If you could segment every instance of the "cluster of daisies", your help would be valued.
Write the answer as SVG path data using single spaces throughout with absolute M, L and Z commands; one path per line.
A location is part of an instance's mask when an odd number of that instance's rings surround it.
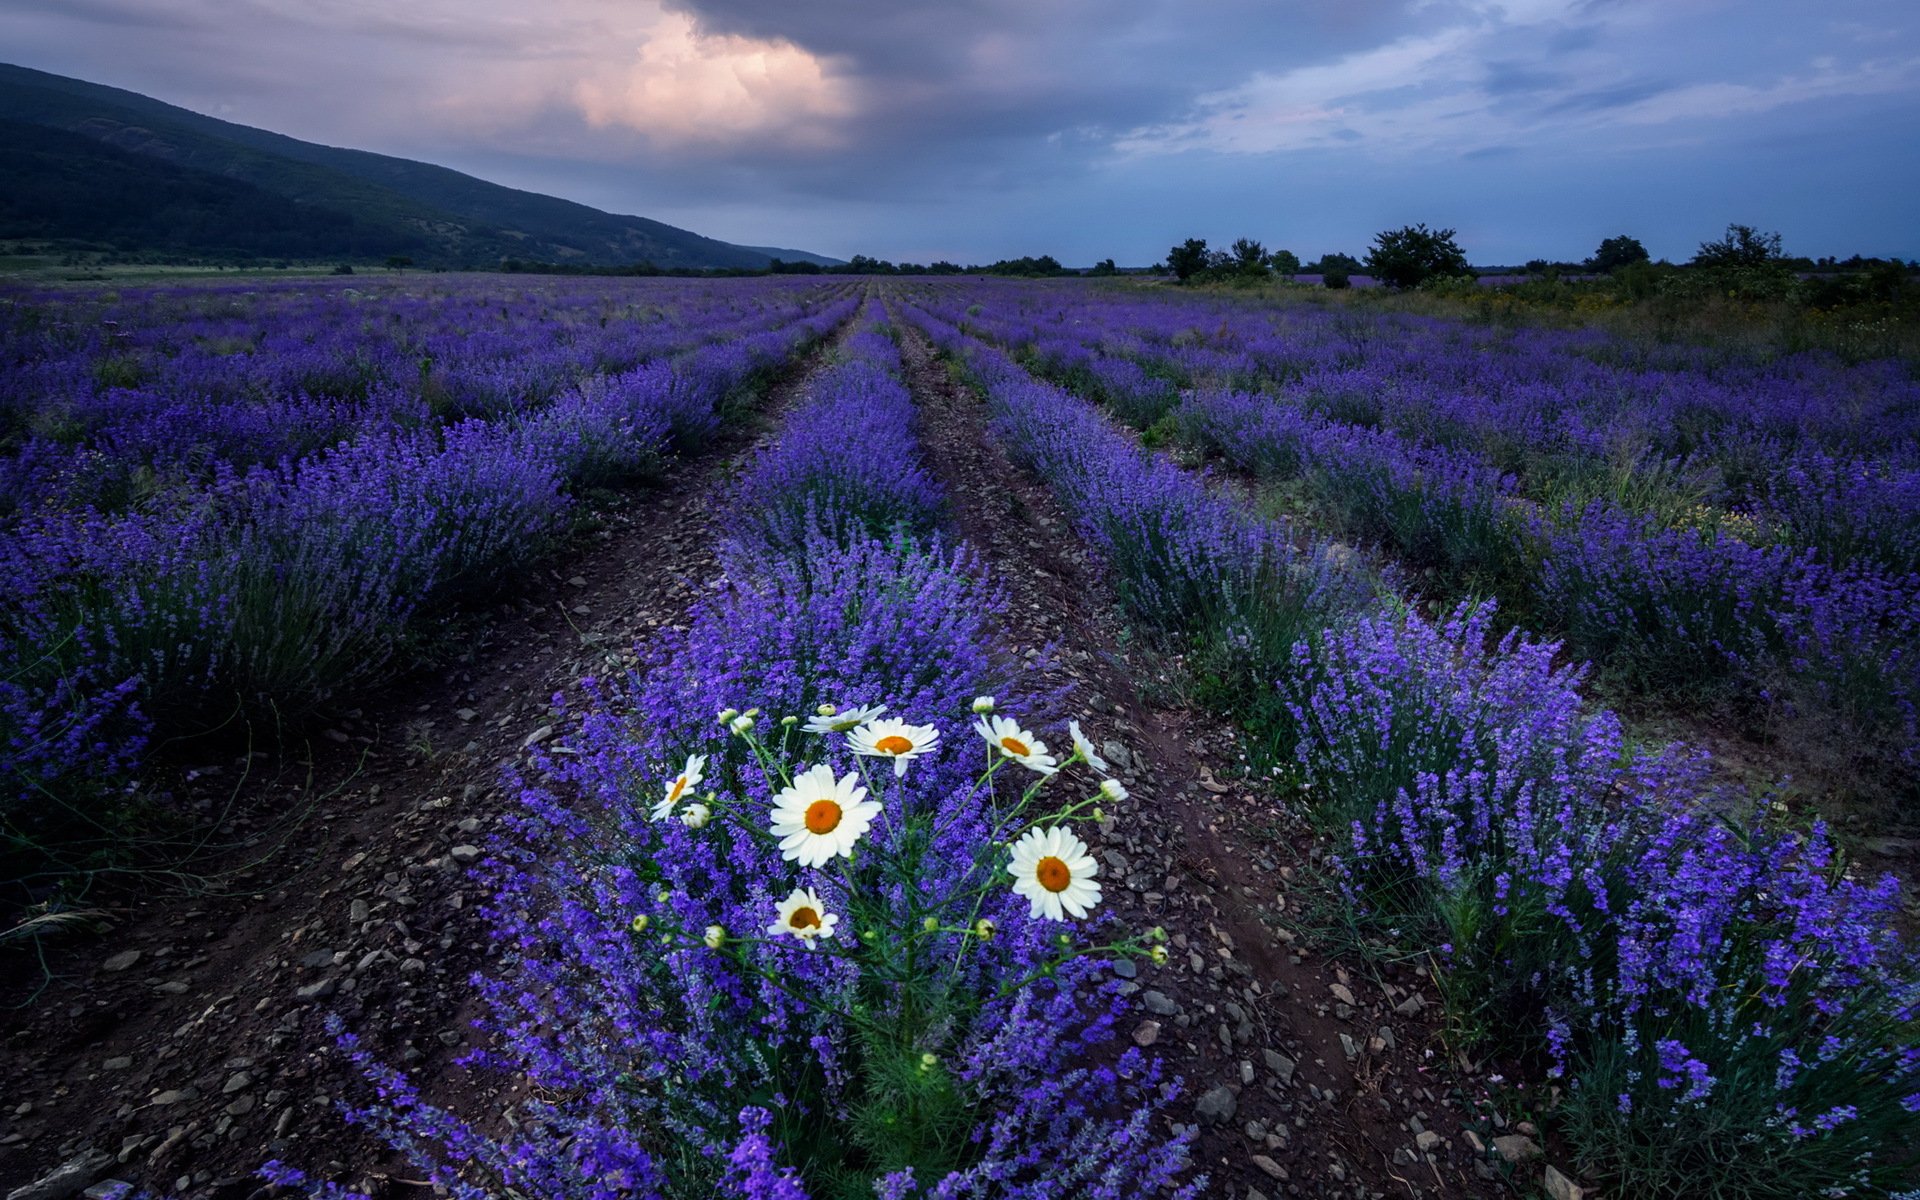
M 839 775 L 824 763 L 801 769 L 774 797 L 769 826 L 784 859 L 807 869 L 821 868 L 836 858 L 849 858 L 882 810 L 882 803 L 869 798 L 860 771 Z M 1098 865 L 1084 842 L 1061 823 L 1030 827 L 1012 846 L 1008 868 L 1014 891 L 1028 900 L 1033 919 L 1084 919 L 1103 897 Z M 915 759 L 936 753 L 941 739 L 938 728 L 884 715 L 885 706 L 864 706 L 843 710 L 824 704 L 800 728 L 811 735 L 844 737 L 848 748 L 859 757 L 891 760 L 895 777 L 903 777 Z M 994 699 L 983 696 L 973 702 L 974 730 L 990 747 L 989 775 L 1010 761 L 1045 778 L 1078 760 L 1103 775 L 1098 794 L 1109 802 L 1126 799 L 1126 787 L 1110 776 L 1108 764 L 1074 720 L 1068 724 L 1074 752 L 1062 763 L 1041 739 L 1010 718 L 994 715 Z M 793 937 L 811 949 L 819 938 L 833 937 L 839 920 L 812 888 L 799 887 L 780 902 L 768 935 Z M 649 813 L 654 822 L 675 816 L 691 829 L 701 829 L 712 817 L 709 804 L 689 799 L 703 780 L 707 757 L 693 754 Z M 737 736 L 750 737 L 758 712 L 720 712 L 718 720 Z M 706 943 L 718 947 L 726 933 L 709 928 Z M 976 935 L 991 936 L 991 922 L 983 922 Z

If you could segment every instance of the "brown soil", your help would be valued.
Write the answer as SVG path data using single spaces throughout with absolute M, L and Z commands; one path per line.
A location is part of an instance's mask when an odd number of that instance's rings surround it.
M 1094 850 L 1103 863 L 1107 906 L 1135 927 L 1163 926 L 1172 937 L 1168 964 L 1136 968 L 1141 1007 L 1131 1033 L 1185 1080 L 1174 1120 L 1200 1126 L 1195 1162 L 1213 1178 L 1208 1194 L 1465 1196 L 1495 1193 L 1498 1171 L 1476 1157 L 1463 1133 L 1472 1116 L 1452 1086 L 1436 991 L 1420 970 L 1346 967 L 1314 951 L 1298 927 L 1313 840 L 1262 784 L 1246 781 L 1234 731 L 1221 720 L 1166 699 L 1175 667 L 1133 646 L 1097 568 L 1051 495 L 1009 462 L 987 430 L 985 403 L 951 379 L 924 338 L 909 330 L 902 351 L 923 424 L 922 439 L 962 534 L 982 555 L 1011 600 L 1006 632 L 1020 658 L 1052 644 L 1054 665 L 1042 689 L 1068 684 L 1093 741 L 1116 740 L 1130 750 L 1129 800 L 1115 807 Z M 1225 1108 L 1216 1088 L 1232 1097 L 1232 1117 L 1207 1122 L 1195 1107 Z M 1421 1128 L 1440 1136 L 1430 1151 L 1417 1145 Z
M 650 631 L 683 619 L 692 602 L 718 582 L 712 504 L 719 486 L 769 422 L 732 428 L 708 454 L 680 465 L 662 486 L 614 502 L 574 554 L 530 576 L 450 666 L 400 682 L 320 732 L 310 747 L 183 770 L 187 804 L 226 812 L 229 829 L 278 827 L 278 849 L 244 848 L 200 867 L 218 888 L 127 895 L 111 906 L 114 928 L 100 941 L 52 945 L 48 980 L 20 955 L 4 961 L 0 1022 L 0 1193 L 35 1180 L 90 1148 L 117 1156 L 107 1175 L 155 1188 L 239 1200 L 261 1189 L 252 1172 L 271 1157 L 387 1195 L 425 1194 L 383 1144 L 342 1122 L 335 1099 L 366 1096 L 360 1076 L 334 1052 L 322 1019 L 336 1013 L 375 1055 L 427 1081 L 429 1098 L 471 1115 L 485 1112 L 495 1093 L 459 1067 L 477 1011 L 468 978 L 489 959 L 479 888 L 464 866 L 482 854 L 518 803 L 506 776 L 553 729 L 552 700 L 583 678 L 625 669 Z M 817 354 L 769 391 L 760 411 L 774 414 L 800 394 Z M 115 971 L 115 958 L 137 952 L 137 962 Z
M 484 851 L 516 804 L 505 776 L 552 725 L 551 696 L 637 661 L 634 648 L 719 583 L 711 498 L 755 435 L 743 429 L 660 489 L 615 504 L 575 557 L 541 573 L 475 637 L 460 661 L 392 687 L 322 733 L 309 753 L 248 757 L 202 769 L 192 783 L 213 810 L 233 802 L 236 836 L 292 811 L 277 852 L 256 867 L 236 850 L 218 891 L 127 898 L 108 937 L 54 946 L 53 978 L 34 1002 L 0 1018 L 0 1190 L 28 1183 L 90 1148 L 118 1156 L 108 1174 L 152 1187 L 238 1200 L 260 1191 L 253 1169 L 275 1157 L 388 1197 L 426 1195 L 385 1146 L 340 1122 L 334 1099 L 364 1094 L 357 1074 L 332 1051 L 322 1015 L 338 1013 L 376 1055 L 427 1081 L 430 1098 L 476 1118 L 502 1106 L 498 1089 L 458 1068 L 476 1012 L 468 977 L 489 961 L 478 888 L 463 866 Z M 1327 958 L 1298 926 L 1312 881 L 1312 838 L 1264 787 L 1246 780 L 1231 727 L 1177 702 L 1177 667 L 1131 641 L 1097 569 L 1049 493 L 1011 466 L 986 431 L 983 402 L 950 380 L 923 338 L 908 331 L 902 348 L 933 468 L 948 490 L 957 530 L 979 550 L 1011 601 L 1002 634 L 1016 660 L 1037 664 L 1039 692 L 1068 686 L 1092 737 L 1128 748 L 1120 773 L 1131 791 L 1096 838 L 1110 908 L 1131 926 L 1163 925 L 1173 937 L 1167 966 L 1137 966 L 1138 1011 L 1125 1030 L 1185 1080 L 1171 1119 L 1199 1129 L 1194 1155 L 1213 1196 L 1474 1196 L 1494 1194 L 1509 1168 L 1475 1154 L 1467 1130 L 1479 1092 L 1446 1045 L 1433 986 L 1417 968 L 1372 968 Z M 806 386 L 801 372 L 777 387 L 764 409 L 777 412 Z M 9 978 L 0 1002 L 25 998 L 39 978 Z

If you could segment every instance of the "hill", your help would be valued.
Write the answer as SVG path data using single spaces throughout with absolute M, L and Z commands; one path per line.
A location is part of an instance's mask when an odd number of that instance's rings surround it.
M 501 186 L 441 166 L 369 152 L 325 146 L 205 116 L 133 92 L 0 63 L 0 173 L 18 193 L 0 201 L 0 238 L 57 238 L 131 249 L 286 257 L 361 257 L 405 254 L 426 265 L 488 267 L 507 257 L 612 267 L 646 261 L 665 268 L 760 268 L 772 258 L 830 264 L 835 260 L 797 250 L 733 245 L 646 218 L 608 213 L 558 198 Z

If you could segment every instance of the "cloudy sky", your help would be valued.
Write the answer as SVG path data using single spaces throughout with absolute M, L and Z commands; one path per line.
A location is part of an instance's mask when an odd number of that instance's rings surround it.
M 1682 258 L 1733 220 L 1781 231 L 1790 253 L 1920 255 L 1920 3 L 1903 0 L 542 0 L 6 0 L 0 7 L 0 59 L 139 91 L 202 112 L 316 141 L 430 160 L 500 182 L 658 219 L 733 241 L 926 262 L 1051 253 L 1068 263 L 1156 261 L 1176 239 L 1252 236 L 1311 258 L 1330 249 L 1362 254 L 1373 231 L 1416 221 L 1453 228 L 1476 263 L 1583 257 L 1606 235 L 1633 233 L 1657 256 Z

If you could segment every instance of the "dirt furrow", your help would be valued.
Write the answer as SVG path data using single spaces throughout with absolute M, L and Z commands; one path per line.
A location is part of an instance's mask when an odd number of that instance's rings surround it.
M 323 1018 L 336 1013 L 376 1055 L 426 1081 L 429 1098 L 467 1112 L 485 1111 L 495 1092 L 454 1064 L 469 1049 L 474 1006 L 469 977 L 490 959 L 477 885 L 465 867 L 483 855 L 515 803 L 504 774 L 557 731 L 551 702 L 585 677 L 621 674 L 653 631 L 682 621 L 693 602 L 719 585 L 714 508 L 735 468 L 805 390 L 824 357 L 816 353 L 770 390 L 754 419 L 727 430 L 713 451 L 677 467 L 662 487 L 611 504 L 582 550 L 523 582 L 516 600 L 478 628 L 456 661 L 398 684 L 323 730 L 305 755 L 240 757 L 189 773 L 206 806 L 233 809 L 237 826 L 279 812 L 302 813 L 271 857 L 248 869 L 245 850 L 229 857 L 211 890 L 118 904 L 111 934 L 93 944 L 57 946 L 50 978 L 34 1002 L 0 1015 L 0 1192 L 25 1183 L 91 1150 L 114 1158 L 104 1175 L 226 1200 L 243 1200 L 261 1189 L 253 1170 L 273 1157 L 389 1195 L 417 1195 L 385 1146 L 342 1123 L 335 1098 L 365 1095 L 356 1074 L 333 1053 Z M 7 999 L 22 998 L 36 981 L 22 978 Z
M 1131 639 L 1096 566 L 1050 493 L 1011 464 L 987 431 L 985 401 L 952 380 L 924 337 L 903 323 L 903 360 L 921 415 L 926 453 L 946 489 L 959 533 L 980 550 L 1011 599 L 1006 635 L 1022 659 L 1052 643 L 1056 650 L 1046 686 L 1068 683 L 1095 743 L 1110 739 L 1125 751 L 1112 755 L 1132 795 L 1103 824 L 1097 846 L 1110 909 L 1131 925 L 1163 925 L 1173 937 L 1168 964 L 1136 968 L 1140 1021 L 1128 1032 L 1186 1080 L 1178 1120 L 1199 1127 L 1196 1158 L 1220 1196 L 1491 1195 L 1497 1170 L 1476 1156 L 1471 1139 L 1505 1131 L 1470 1132 L 1472 1106 L 1448 1084 L 1436 989 L 1421 970 L 1347 966 L 1316 953 L 1297 928 L 1313 877 L 1309 833 L 1256 782 L 1247 781 L 1231 727 L 1178 701 L 1177 667 Z

